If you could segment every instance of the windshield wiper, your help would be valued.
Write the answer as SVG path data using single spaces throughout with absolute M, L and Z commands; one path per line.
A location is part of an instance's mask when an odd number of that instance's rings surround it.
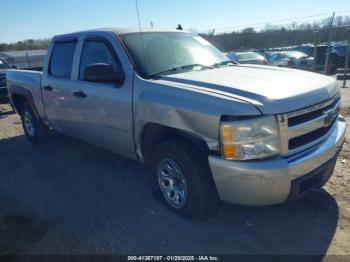
M 236 65 L 236 63 L 230 60 L 225 60 L 227 61 L 221 61 L 223 62 L 216 63 L 212 65 L 214 67 L 227 66 L 231 65 L 230 66 Z
M 191 64 L 189 65 L 185 65 L 181 66 L 173 67 L 170 69 L 169 69 L 162 71 L 151 74 L 150 76 L 155 76 L 165 74 L 182 70 L 191 69 L 195 68 L 196 67 L 201 67 L 201 70 L 206 69 L 212 69 L 215 67 L 201 64 Z

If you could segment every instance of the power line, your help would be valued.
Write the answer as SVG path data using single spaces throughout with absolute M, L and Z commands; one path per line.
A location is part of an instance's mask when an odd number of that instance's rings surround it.
M 327 13 L 322 13 L 308 16 L 300 17 L 295 17 L 283 19 L 273 20 L 263 22 L 247 24 L 244 24 L 232 26 L 219 28 L 212 27 L 212 28 L 200 31 L 211 31 L 215 28 L 215 31 L 223 31 L 233 29 L 237 29 L 250 27 L 261 26 L 268 24 L 288 22 L 297 22 L 302 20 L 304 21 L 308 21 L 312 19 L 313 18 L 329 16 L 330 18 L 333 13 L 333 12 L 329 12 Z M 1 36 L 25 36 L 27 37 L 32 36 L 49 35 L 53 35 L 57 34 L 57 32 L 49 31 L 45 32 L 34 32 L 30 34 L 28 33 L 17 33 L 19 34 L 13 33 L 5 34 L 1 33 Z M 337 14 L 336 15 L 346 14 L 350 14 L 350 9 L 345 11 L 334 12 Z M 74 30 L 79 32 L 79 29 Z M 307 20 L 304 19 L 309 19 Z
M 257 26 L 262 25 L 270 24 L 274 23 L 289 22 L 297 22 L 302 20 L 309 19 L 309 20 L 313 18 L 322 17 L 329 15 L 330 16 L 334 13 L 332 12 L 327 12 L 329 13 L 325 13 L 307 16 L 301 17 L 294 17 L 285 19 L 273 20 L 258 23 L 246 24 L 238 25 L 234 26 L 219 28 L 215 28 L 217 32 L 218 31 L 222 31 L 232 29 L 244 28 Z M 345 14 L 350 13 L 350 10 L 346 11 L 338 12 L 335 13 L 337 14 Z M 211 29 L 207 29 L 206 31 L 211 30 L 213 29 L 211 27 Z

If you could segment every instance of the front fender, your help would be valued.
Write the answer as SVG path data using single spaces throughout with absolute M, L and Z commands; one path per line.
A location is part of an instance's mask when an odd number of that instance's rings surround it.
M 140 145 L 140 139 L 143 128 L 147 123 L 153 123 L 177 129 L 200 138 L 205 141 L 209 149 L 215 151 L 219 150 L 219 127 L 222 115 L 236 116 L 253 115 L 260 115 L 261 113 L 252 105 L 246 102 L 221 95 L 201 91 L 194 88 L 166 85 L 161 83 L 156 80 L 146 80 L 136 77 L 134 85 L 134 119 L 135 141 L 136 145 Z

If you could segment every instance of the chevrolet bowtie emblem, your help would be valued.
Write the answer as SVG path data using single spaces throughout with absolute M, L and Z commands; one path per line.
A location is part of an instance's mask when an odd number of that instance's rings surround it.
M 333 123 L 333 120 L 337 117 L 338 113 L 338 110 L 331 109 L 331 110 L 324 111 L 325 116 L 324 123 L 325 126 L 328 126 Z

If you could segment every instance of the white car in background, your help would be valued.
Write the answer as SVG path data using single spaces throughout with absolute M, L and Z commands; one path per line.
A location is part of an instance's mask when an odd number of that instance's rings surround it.
M 269 61 L 270 65 L 283 67 L 287 67 L 299 69 L 311 69 L 313 64 L 314 58 L 311 57 L 302 52 L 296 51 L 283 51 L 281 52 L 276 52 L 271 55 L 269 59 Z
M 232 52 L 226 55 L 234 62 L 242 64 L 251 64 L 268 65 L 269 63 L 267 59 L 262 55 L 258 53 L 254 52 Z

